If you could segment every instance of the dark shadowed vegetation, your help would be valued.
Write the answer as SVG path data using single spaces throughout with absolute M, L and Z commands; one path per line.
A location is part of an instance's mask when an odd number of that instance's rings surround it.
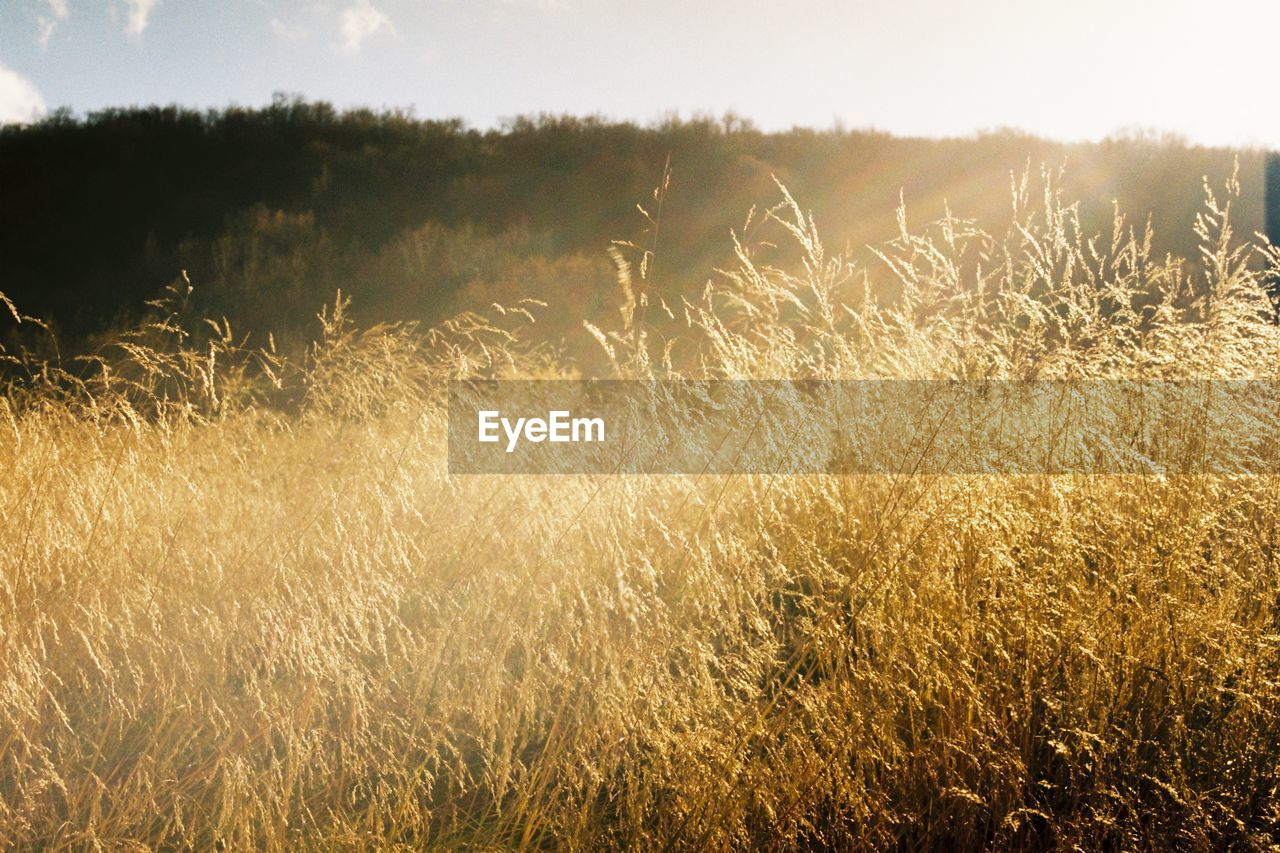
M 670 157 L 671 185 L 662 210 L 653 288 L 669 297 L 701 291 L 709 271 L 733 263 L 729 229 L 741 226 L 743 211 L 774 194 L 773 175 L 807 201 L 831 245 L 859 247 L 891 238 L 900 193 L 918 223 L 951 213 L 993 224 L 1009 220 L 1009 174 L 1042 162 L 1067 166 L 1063 192 L 1077 200 L 1085 232 L 1107 233 L 1118 197 L 1131 221 L 1154 220 L 1153 254 L 1195 255 L 1185 238 L 1201 199 L 1201 178 L 1224 182 L 1237 154 L 1164 140 L 1129 139 L 1086 145 L 1063 145 L 1008 132 L 954 140 L 902 139 L 871 131 L 809 130 L 767 134 L 736 117 L 665 121 L 646 126 L 572 117 L 520 118 L 489 132 L 395 112 L 349 111 L 282 97 L 266 108 L 201 112 L 173 107 L 113 109 L 81 119 L 59 113 L 34 126 L 0 128 L 0 283 L 18 306 L 53 323 L 67 346 L 136 318 L 144 303 L 186 268 L 196 286 L 192 308 L 259 335 L 272 328 L 282 345 L 314 333 L 314 309 L 340 288 L 352 297 L 355 317 L 367 322 L 395 319 L 438 320 L 460 309 L 532 295 L 551 304 L 553 317 L 583 314 L 596 320 L 615 279 L 606 251 L 612 239 L 636 234 L 635 200 L 646 198 Z M 1239 154 L 1243 192 L 1234 215 L 1244 234 L 1262 227 L 1262 157 Z M 780 249 L 779 263 L 795 259 Z

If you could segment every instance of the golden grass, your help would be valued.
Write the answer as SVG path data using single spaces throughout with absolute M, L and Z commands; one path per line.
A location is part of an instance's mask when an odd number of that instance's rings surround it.
M 568 375 L 519 311 L 467 316 L 427 333 L 396 325 L 355 333 L 334 304 L 321 339 L 301 363 L 246 346 L 221 324 L 194 340 L 182 326 L 179 289 L 81 378 L 17 354 L 0 408 L 0 503 L 5 557 L 0 576 L 0 843 L 23 847 L 788 848 L 1269 847 L 1280 828 L 1280 488 L 1268 477 L 457 477 L 445 469 L 443 383 L 448 377 Z M 787 229 L 803 256 L 791 272 L 757 264 L 753 246 L 697 300 L 668 306 L 642 282 L 626 282 L 632 300 L 682 333 L 661 339 L 634 304 L 616 330 L 597 330 L 616 376 L 832 377 L 1275 377 L 1279 339 L 1261 283 L 1280 268 L 1275 250 L 1236 242 L 1225 203 L 1210 198 L 1198 229 L 1203 258 L 1151 258 L 1147 240 L 1117 222 L 1114 236 L 1086 241 L 1046 174 L 1043 196 L 1015 184 L 1012 226 L 994 237 L 950 218 L 920 235 L 906 230 L 867 268 L 825 252 L 813 226 L 788 197 L 769 216 Z

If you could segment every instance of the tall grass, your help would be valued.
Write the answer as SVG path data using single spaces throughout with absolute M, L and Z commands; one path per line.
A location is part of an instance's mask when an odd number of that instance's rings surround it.
M 1280 488 L 1268 477 L 450 477 L 445 464 L 443 382 L 450 377 L 565 376 L 581 371 L 540 343 L 537 303 L 463 316 L 432 331 L 397 324 L 354 330 L 341 297 L 322 314 L 322 335 L 300 362 L 247 344 L 225 322 L 187 326 L 180 281 L 143 326 L 116 339 L 84 370 L 13 352 L 0 412 L 0 530 L 0 843 L 45 848 L 256 847 L 879 848 L 1269 847 L 1280 829 Z M 1263 283 L 1280 272 L 1280 253 L 1232 234 L 1229 201 L 1210 194 L 1196 227 L 1201 258 L 1153 257 L 1150 235 L 1117 219 L 1112 235 L 1087 236 L 1048 174 L 1013 184 L 1009 221 L 989 232 L 950 217 L 918 233 L 907 228 L 866 263 L 830 253 L 790 195 L 742 232 L 791 240 L 797 261 L 783 270 L 761 262 L 762 245 L 736 238 L 738 264 L 680 303 L 634 279 L 623 255 L 619 321 L 591 328 L 616 377 L 1276 377 L 1279 338 Z

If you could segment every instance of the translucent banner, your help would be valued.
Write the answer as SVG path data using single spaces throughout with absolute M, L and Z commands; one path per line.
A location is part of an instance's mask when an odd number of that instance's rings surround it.
M 1269 381 L 1204 380 L 1192 381 L 1087 380 L 1079 381 L 786 380 L 522 381 L 451 382 L 449 389 L 449 467 L 458 474 L 1008 474 L 1280 474 L 1276 427 L 1280 420 L 1280 383 Z

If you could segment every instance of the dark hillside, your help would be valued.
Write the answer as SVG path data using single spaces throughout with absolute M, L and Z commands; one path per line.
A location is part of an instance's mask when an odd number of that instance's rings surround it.
M 1040 164 L 1067 165 L 1065 195 L 1080 200 L 1088 229 L 1109 230 L 1113 198 L 1135 222 L 1153 216 L 1158 250 L 1195 255 L 1185 241 L 1202 198 L 1201 176 L 1220 186 L 1231 171 L 1234 152 L 1142 139 L 1066 146 L 1008 132 L 954 140 L 903 139 L 868 131 L 761 132 L 740 119 L 673 121 L 647 126 L 571 117 L 522 118 L 497 131 L 468 130 L 460 121 L 422 121 L 401 113 L 339 112 L 327 104 L 280 99 L 267 108 L 198 112 L 174 107 L 115 109 L 80 119 L 58 114 L 34 126 L 0 129 L 0 289 L 31 314 L 53 319 L 66 339 L 83 338 L 134 312 L 183 267 L 191 272 L 201 310 L 228 316 L 247 329 L 298 330 L 339 287 L 352 294 L 362 319 L 433 319 L 478 299 L 490 301 L 535 287 L 552 304 L 572 298 L 586 312 L 612 280 L 605 251 L 611 239 L 636 237 L 642 223 L 634 205 L 647 199 L 669 155 L 673 174 L 659 238 L 660 285 L 673 291 L 697 287 L 729 250 L 728 234 L 754 205 L 776 202 L 775 174 L 814 215 L 831 246 L 856 246 L 892 236 L 900 190 L 914 226 L 940 215 L 946 200 L 954 213 L 996 229 L 1009 210 L 1009 173 Z M 1244 193 L 1234 219 L 1246 233 L 1262 227 L 1262 157 L 1251 152 L 1239 155 Z

